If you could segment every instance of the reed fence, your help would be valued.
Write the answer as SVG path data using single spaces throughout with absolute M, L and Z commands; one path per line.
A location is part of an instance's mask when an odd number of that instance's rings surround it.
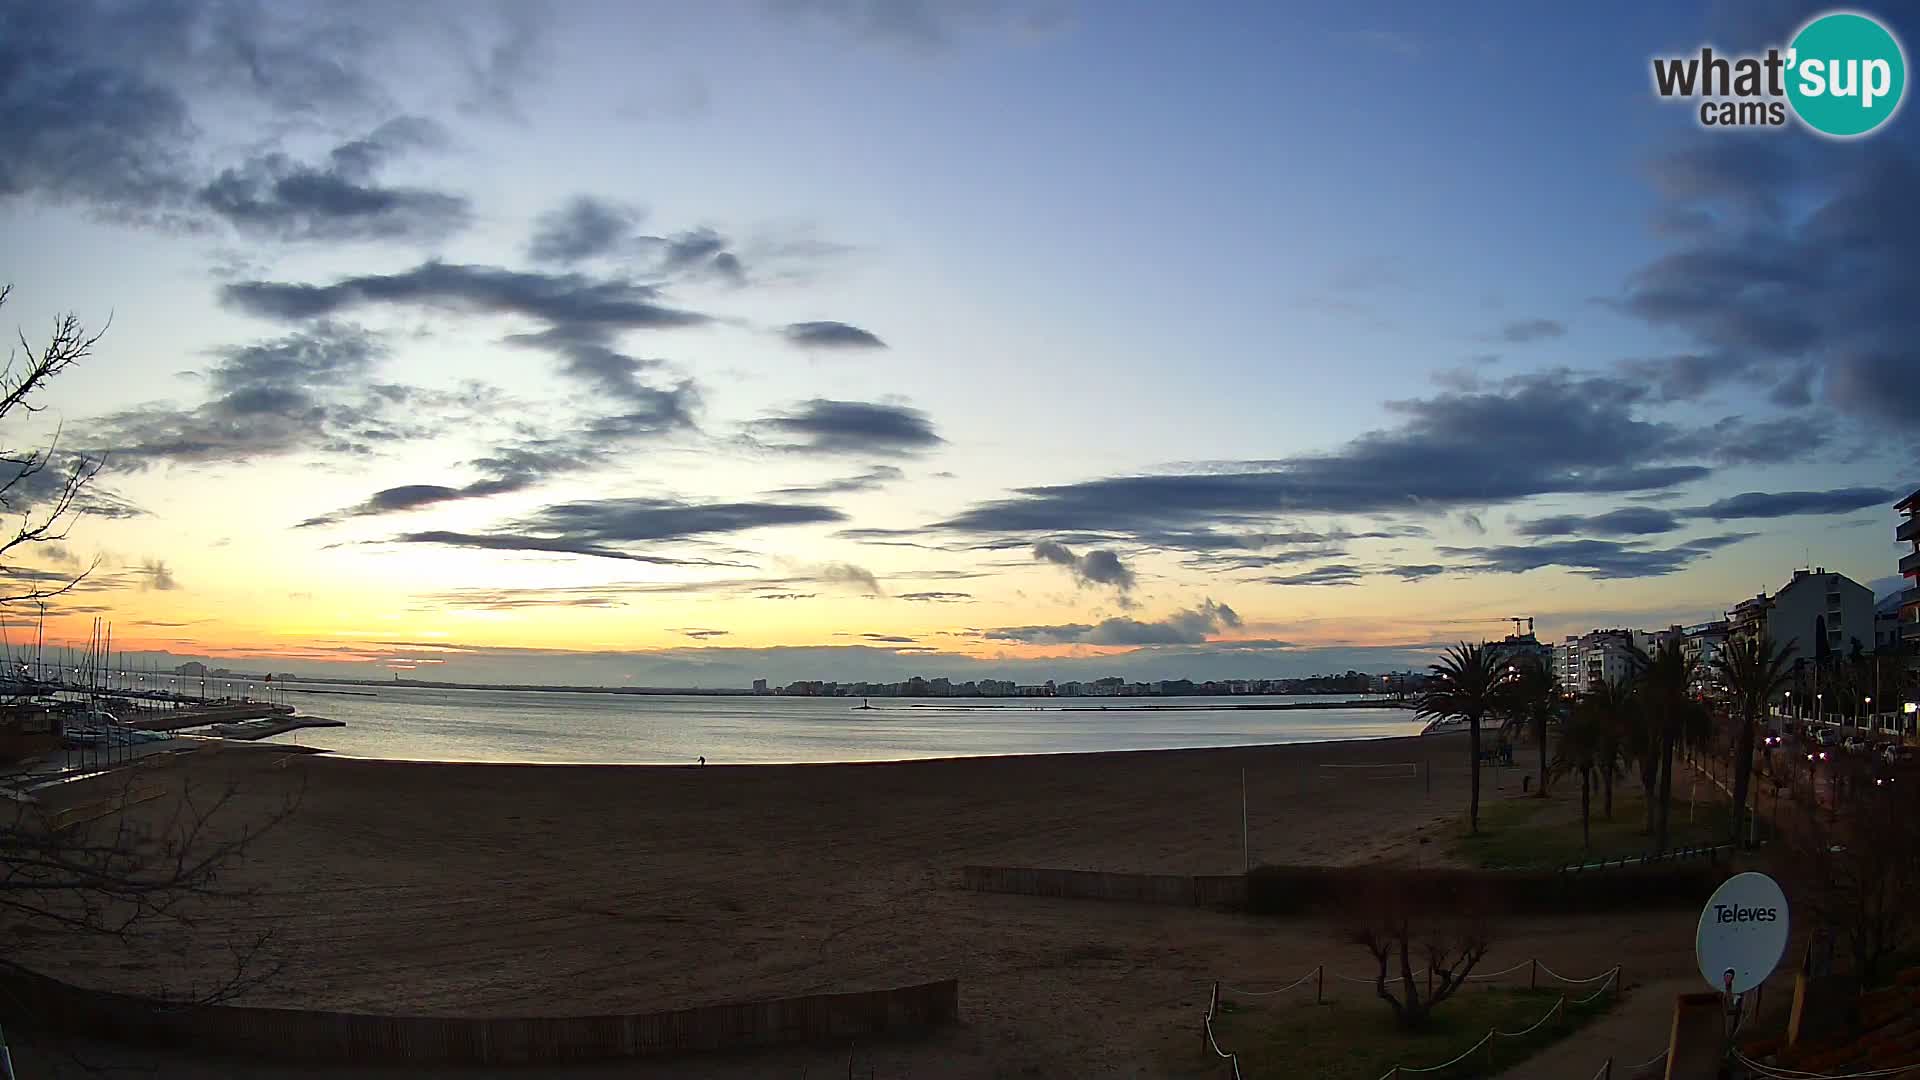
M 442 1017 L 381 1015 L 222 1005 L 187 1005 L 76 986 L 18 968 L 0 973 L 0 1016 L 18 1026 L 73 1033 L 125 1043 L 182 1046 L 239 1056 L 362 1064 L 518 1065 L 647 1056 L 845 1040 L 865 1036 L 922 1031 L 958 1017 L 958 981 L 951 979 L 898 988 L 714 1005 L 658 1013 L 567 1017 Z

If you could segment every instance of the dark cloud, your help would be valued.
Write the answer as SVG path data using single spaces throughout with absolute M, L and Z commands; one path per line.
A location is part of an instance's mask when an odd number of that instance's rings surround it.
M 1318 514 L 1425 512 L 1512 502 L 1534 495 L 1620 493 L 1657 490 L 1704 478 L 1711 469 L 1685 460 L 1703 448 L 1698 433 L 1636 415 L 1645 393 L 1621 379 L 1552 372 L 1511 377 L 1494 389 L 1388 403 L 1404 419 L 1398 428 L 1364 434 L 1331 454 L 1221 464 L 1187 473 L 1125 476 L 1022 489 L 1017 496 L 972 507 L 937 527 L 995 535 L 1089 531 L 1166 537 L 1193 530 L 1210 541 L 1219 530 L 1256 531 L 1273 517 Z
M 367 135 L 334 148 L 325 165 L 303 165 L 280 151 L 259 156 L 238 167 L 225 168 L 196 194 L 199 205 L 241 230 L 288 240 L 338 240 L 404 239 L 429 242 L 441 240 L 469 224 L 469 204 L 464 198 L 426 189 L 380 186 L 372 177 L 384 162 L 405 150 L 442 146 L 445 136 L 435 124 L 419 117 L 403 117 L 388 122 Z
M 436 530 L 400 534 L 390 541 L 396 543 L 423 544 L 500 551 L 517 551 L 571 554 L 668 566 L 718 566 L 739 565 L 698 558 L 682 558 L 631 552 L 573 538 L 540 536 L 505 532 L 479 534 Z
M 659 434 L 692 429 L 700 395 L 697 385 L 686 379 L 665 387 L 648 380 L 664 366 L 662 361 L 638 359 L 614 348 L 616 336 L 621 332 L 702 325 L 710 317 L 662 305 L 657 287 L 617 278 L 597 279 L 574 273 L 548 274 L 430 261 L 396 274 L 347 277 L 326 286 L 249 280 L 222 286 L 223 302 L 254 315 L 298 321 L 366 306 L 413 306 L 461 312 L 531 317 L 547 322 L 546 329 L 508 336 L 508 342 L 545 351 L 559 359 L 561 372 L 625 409 L 600 420 L 590 434 L 602 439 Z
M 1207 599 L 1198 607 L 1176 613 L 1162 620 L 1149 622 L 1119 617 L 1106 619 L 1097 624 L 1064 624 L 998 628 L 983 631 L 982 638 L 994 641 L 1015 641 L 1030 644 L 1164 645 L 1203 643 L 1212 633 L 1241 626 L 1241 619 L 1231 607 Z
M 1270 584 L 1289 586 L 1342 586 L 1355 585 L 1366 576 L 1363 570 L 1351 565 L 1335 564 L 1319 567 L 1293 574 L 1265 577 L 1257 580 Z
M 765 527 L 845 521 L 844 513 L 818 505 L 759 502 L 704 503 L 637 497 L 564 503 L 548 506 L 515 526 L 529 532 L 550 532 L 602 543 L 663 542 L 719 533 L 734 533 Z
M 241 100 L 275 132 L 339 130 L 394 111 L 388 85 L 403 56 L 416 78 L 421 44 L 442 45 L 447 34 L 479 23 L 466 5 L 412 5 L 398 13 L 355 5 L 295 5 L 249 2 L 116 3 L 109 0 L 66 0 L 0 7 L 0 140 L 9 150 L 0 166 L 0 197 L 28 197 L 84 207 L 117 220 L 196 230 L 223 216 L 259 233 L 290 236 L 383 235 L 453 222 L 455 205 L 431 193 L 371 186 L 350 157 L 313 167 L 296 166 L 273 146 L 226 174 L 206 163 L 220 128 L 217 119 Z M 488 63 L 466 72 L 505 93 L 530 70 Z M 508 50 L 527 50 L 538 36 L 539 21 L 523 15 L 502 43 Z
M 651 251 L 657 260 L 657 272 L 671 276 L 699 279 L 710 278 L 737 285 L 746 283 L 746 272 L 740 257 L 729 249 L 730 241 L 711 227 L 703 226 L 662 237 L 642 237 L 638 242 L 643 251 Z
M 112 469 L 140 469 L 166 462 L 196 463 L 239 462 L 303 452 L 364 456 L 397 442 L 430 437 L 486 408 L 493 391 L 475 383 L 450 391 L 374 381 L 374 368 L 386 353 L 379 339 L 354 326 L 321 321 L 284 336 L 219 351 L 219 361 L 200 374 L 210 396 L 196 406 L 152 402 L 86 421 L 73 438 L 89 455 L 105 457 Z
M 395 537 L 392 542 L 569 554 L 671 565 L 725 566 L 739 564 L 638 552 L 622 545 L 671 544 L 766 527 L 842 521 L 845 516 L 832 508 L 803 504 L 761 503 L 704 503 L 655 498 L 627 498 L 563 503 L 546 507 L 527 517 L 482 534 L 441 531 L 411 532 Z M 812 580 L 851 581 L 878 593 L 872 573 L 843 564 L 822 569 Z
M 1845 513 L 1868 507 L 1889 507 L 1902 496 L 1895 490 L 1867 487 L 1850 487 L 1823 491 L 1795 491 L 1776 493 L 1749 492 L 1737 495 L 1688 511 L 1689 516 L 1720 521 L 1728 520 Z
M 1682 527 L 1681 519 L 1670 511 L 1649 507 L 1628 507 L 1593 516 L 1561 515 L 1520 522 L 1516 530 L 1520 535 L 1536 537 L 1570 535 L 1601 536 L 1622 536 L 1655 534 L 1674 531 Z
M 917 639 L 905 636 L 873 633 L 862 633 L 861 637 L 866 640 L 880 643 L 893 644 L 917 644 Z
M 584 195 L 575 198 L 562 207 L 542 215 L 538 220 L 528 248 L 528 256 L 536 261 L 570 263 L 617 252 L 632 238 L 642 213 L 636 208 Z
M 1675 573 L 1713 551 L 1756 534 L 1744 533 L 1708 537 L 1681 543 L 1669 548 L 1653 549 L 1630 542 L 1588 539 L 1470 548 L 1442 546 L 1436 549 L 1443 555 L 1471 559 L 1458 569 L 1486 572 L 1517 573 L 1548 567 L 1563 567 L 1588 577 L 1605 580 L 1657 577 Z
M 676 631 L 684 636 L 698 640 L 704 640 L 726 636 L 730 633 L 726 630 L 695 628 L 683 628 Z
M 1043 541 L 1032 545 L 1031 554 L 1034 559 L 1065 567 L 1079 585 L 1109 585 L 1124 593 L 1135 585 L 1135 576 L 1114 551 L 1107 549 L 1094 549 L 1083 554 L 1076 554 L 1064 545 L 1053 541 Z
M 1909 377 L 1920 328 L 1920 311 L 1909 300 L 1920 287 L 1920 272 L 1910 254 L 1920 242 L 1920 212 L 1909 194 L 1920 185 L 1920 165 L 1911 139 L 1893 136 L 1844 146 L 1826 141 L 1741 138 L 1695 141 L 1657 156 L 1649 170 L 1672 210 L 1705 212 L 1711 224 L 1676 236 L 1671 249 L 1629 276 L 1616 308 L 1657 327 L 1685 334 L 1703 355 L 1731 358 L 1730 369 L 1750 369 L 1772 382 L 1771 400 L 1791 406 L 1813 399 L 1816 386 L 1840 411 L 1900 428 L 1920 409 L 1920 383 Z
M 568 265 L 599 257 L 627 259 L 641 264 L 649 275 L 687 280 L 714 280 L 737 286 L 747 283 L 747 267 L 730 239 L 708 225 L 660 236 L 644 235 L 636 231 L 643 215 L 639 208 L 582 194 L 538 218 L 527 249 L 530 259 Z
M 26 453 L 0 454 L 0 509 L 17 514 L 51 513 L 75 475 L 86 478 L 79 492 L 71 501 L 70 510 L 79 515 L 115 520 L 147 516 L 147 511 L 104 484 L 98 476 L 103 463 L 99 457 L 65 451 L 55 447 Z
M 1565 324 L 1556 320 L 1541 318 L 1534 318 L 1509 322 L 1502 327 L 1498 335 L 1501 340 L 1509 343 L 1520 344 L 1564 336 L 1566 332 Z
M 903 455 L 926 450 L 943 443 L 925 412 L 903 405 L 822 399 L 817 398 L 804 402 L 786 414 L 764 417 L 753 426 L 777 436 L 779 440 L 767 444 L 777 449 L 833 454 Z
M 163 559 L 145 559 L 139 569 L 142 589 L 156 591 L 172 591 L 180 588 L 177 581 Z
M 1386 567 L 1385 572 L 1402 578 L 1409 581 L 1418 580 L 1439 575 L 1451 568 L 1438 564 L 1413 564 Z
M 881 465 L 856 475 L 812 485 L 803 485 L 777 489 L 770 494 L 792 497 L 808 497 L 839 494 L 847 494 L 876 489 L 905 478 L 903 471 L 897 467 Z
M 334 524 L 346 519 L 419 509 L 448 502 L 485 497 L 524 489 L 533 482 L 533 477 L 510 477 L 480 480 L 458 487 L 429 484 L 412 484 L 383 489 L 355 506 L 306 519 L 295 527 L 310 527 Z
M 924 591 L 897 594 L 896 599 L 918 602 L 946 603 L 968 601 L 972 599 L 972 595 L 964 592 L 940 591 Z
M 516 315 L 539 319 L 565 329 L 561 336 L 577 341 L 592 331 L 659 329 L 700 325 L 711 321 L 708 316 L 663 306 L 658 287 L 617 278 L 593 279 L 577 273 L 546 274 L 432 260 L 398 273 L 350 276 L 326 285 L 249 280 L 222 286 L 221 299 L 231 307 L 265 318 L 301 320 L 338 314 L 357 307 L 385 305 L 411 305 L 465 313 Z
M 826 321 L 791 323 L 782 331 L 788 341 L 799 346 L 821 348 L 886 348 L 885 343 L 871 332 L 842 322 Z
M 1779 464 L 1813 459 L 1831 443 L 1830 428 L 1838 426 L 1831 417 L 1782 416 L 1760 421 L 1750 421 L 1740 417 L 1726 418 L 1697 433 L 1701 452 L 1726 465 Z
M 830 563 L 817 568 L 809 579 L 835 585 L 848 587 L 868 595 L 884 595 L 883 589 L 872 571 L 851 563 Z

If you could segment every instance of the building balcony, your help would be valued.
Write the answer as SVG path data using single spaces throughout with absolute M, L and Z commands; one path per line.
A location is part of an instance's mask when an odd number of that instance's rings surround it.
M 1902 542 L 1913 541 L 1920 542 L 1920 514 L 1906 518 L 1896 529 L 1896 542 Z
M 1920 551 L 1916 551 L 1901 559 L 1898 565 L 1899 572 L 1905 576 L 1911 577 L 1920 576 Z

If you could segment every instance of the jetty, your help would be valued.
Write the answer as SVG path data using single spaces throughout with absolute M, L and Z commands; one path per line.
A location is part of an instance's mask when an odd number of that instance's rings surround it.
M 312 716 L 276 716 L 228 723 L 218 723 L 210 725 L 210 730 L 220 738 L 249 741 L 261 739 L 303 728 L 345 727 L 344 721 Z
M 144 710 L 119 718 L 126 726 L 145 731 L 175 731 L 190 728 L 272 718 L 291 717 L 297 711 L 294 706 L 244 700 L 230 701 L 195 702 L 170 709 L 150 711 Z

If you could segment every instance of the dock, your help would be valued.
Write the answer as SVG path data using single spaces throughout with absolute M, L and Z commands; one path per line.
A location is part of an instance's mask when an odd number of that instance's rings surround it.
M 249 741 L 261 739 L 303 728 L 345 727 L 344 721 L 312 716 L 278 716 L 211 725 L 210 730 L 220 738 Z
M 197 727 L 279 717 L 291 717 L 296 711 L 293 706 L 260 702 L 240 701 L 200 703 L 172 709 L 133 715 L 120 719 L 129 727 L 149 731 L 173 731 Z

